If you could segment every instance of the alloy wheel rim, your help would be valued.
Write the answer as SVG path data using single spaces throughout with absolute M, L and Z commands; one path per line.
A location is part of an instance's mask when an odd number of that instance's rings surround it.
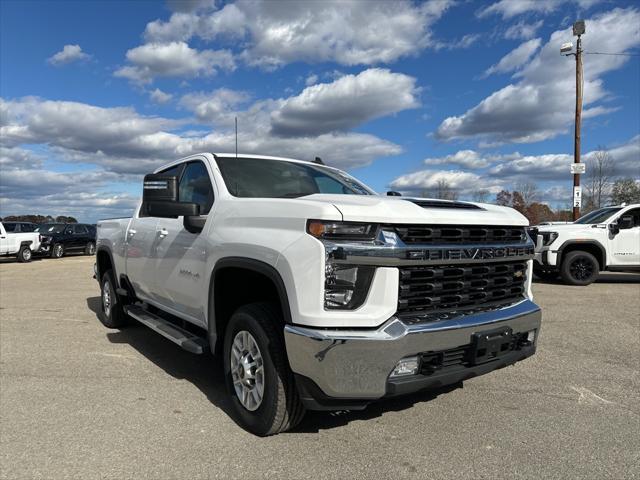
M 583 281 L 589 279 L 593 274 L 594 270 L 594 266 L 592 262 L 587 259 L 582 258 L 578 258 L 572 262 L 570 267 L 570 271 L 573 277 L 578 280 Z
M 89 254 L 92 255 L 95 253 L 95 246 L 92 242 L 89 246 Z
M 258 345 L 254 338 L 249 332 L 243 330 L 237 333 L 233 341 L 230 356 L 231 375 L 235 392 L 238 398 L 243 407 L 250 411 L 256 411 L 261 405 L 264 393 L 264 362 Z
M 111 303 L 111 296 L 110 287 L 108 282 L 105 282 L 103 286 L 102 300 L 103 304 L 103 309 L 104 313 L 108 316 L 110 315 Z
M 23 253 L 23 259 L 26 260 L 30 260 L 32 255 L 31 254 L 31 250 L 29 249 L 25 249 Z
M 56 257 L 60 257 L 62 253 L 62 247 L 59 245 L 55 247 L 55 252 L 54 252 Z

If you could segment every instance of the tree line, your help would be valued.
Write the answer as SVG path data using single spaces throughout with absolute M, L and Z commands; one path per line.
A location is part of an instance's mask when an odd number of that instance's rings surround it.
M 78 223 L 77 219 L 71 216 L 58 216 L 54 217 L 50 215 L 45 215 L 29 214 L 27 215 L 10 215 L 0 219 L 0 221 L 9 222 L 29 222 L 37 224 L 50 223 Z

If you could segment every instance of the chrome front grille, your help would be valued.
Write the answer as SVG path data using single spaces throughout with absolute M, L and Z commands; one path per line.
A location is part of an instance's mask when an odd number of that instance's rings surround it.
M 479 264 L 468 264 L 433 266 L 420 266 L 400 267 L 400 272 L 398 314 L 433 314 L 496 305 L 510 304 L 524 298 L 525 293 L 527 264 L 525 260 Z

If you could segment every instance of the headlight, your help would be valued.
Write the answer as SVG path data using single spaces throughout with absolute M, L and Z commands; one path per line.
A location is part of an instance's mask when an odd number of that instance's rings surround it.
M 539 232 L 539 233 L 543 238 L 543 244 L 544 246 L 548 246 L 552 244 L 557 238 L 559 233 L 555 232 Z
M 307 232 L 316 238 L 330 240 L 344 240 L 371 241 L 375 239 L 378 229 L 378 225 L 374 224 L 351 222 L 326 221 L 314 220 L 309 220 L 307 223 Z
M 325 267 L 325 282 L 324 305 L 326 309 L 341 309 L 352 310 L 361 306 L 364 302 L 368 293 L 375 269 L 373 266 L 360 266 L 344 264 L 336 264 L 327 256 Z

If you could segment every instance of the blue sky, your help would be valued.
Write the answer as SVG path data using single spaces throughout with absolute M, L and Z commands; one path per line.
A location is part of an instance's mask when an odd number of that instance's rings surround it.
M 348 170 L 380 192 L 390 189 L 426 196 L 444 179 L 464 198 L 494 198 L 497 191 L 531 181 L 537 185 L 539 199 L 559 208 L 570 202 L 573 144 L 574 60 L 559 55 L 560 44 L 574 40 L 569 29 L 575 18 L 586 18 L 585 52 L 631 53 L 627 56 L 585 55 L 585 113 L 582 151 L 588 167 L 593 151 L 604 145 L 615 159 L 616 175 L 640 179 L 640 5 L 634 1 L 578 0 L 538 0 L 395 2 L 310 2 L 116 1 L 1 1 L 0 10 L 0 214 L 71 214 L 84 221 L 129 214 L 136 202 L 142 175 L 167 161 L 198 151 L 230 151 L 233 147 L 233 118 L 238 116 L 240 151 L 311 159 L 320 155 L 326 163 Z

